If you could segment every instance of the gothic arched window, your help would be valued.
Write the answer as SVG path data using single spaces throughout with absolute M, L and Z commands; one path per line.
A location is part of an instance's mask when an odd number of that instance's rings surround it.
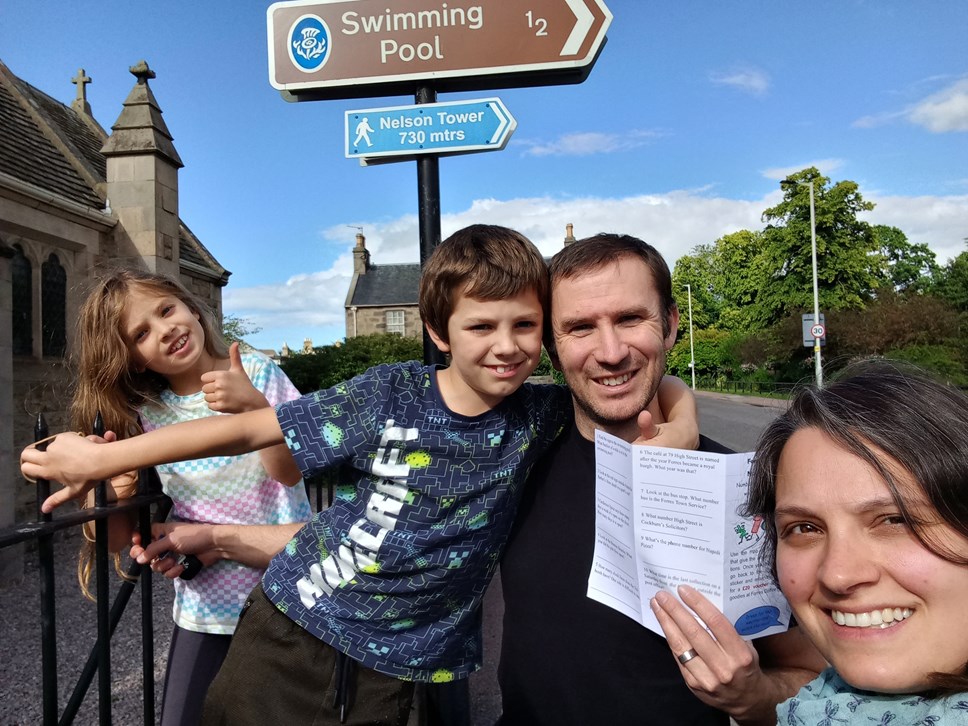
M 32 270 L 30 261 L 26 257 L 22 247 L 18 244 L 13 245 L 14 254 L 11 260 L 12 314 L 12 341 L 13 355 L 32 355 Z
M 66 351 L 66 273 L 56 254 L 51 253 L 48 258 L 42 265 L 41 314 L 42 312 L 43 356 L 63 356 Z

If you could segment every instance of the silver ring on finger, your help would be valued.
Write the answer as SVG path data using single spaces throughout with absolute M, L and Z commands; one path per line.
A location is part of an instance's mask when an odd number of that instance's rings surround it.
M 692 647 L 676 657 L 680 664 L 684 665 L 693 659 L 697 657 L 697 652 Z

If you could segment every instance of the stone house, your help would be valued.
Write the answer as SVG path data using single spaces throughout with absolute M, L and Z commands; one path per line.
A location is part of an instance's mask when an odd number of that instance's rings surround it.
M 418 289 L 421 265 L 415 263 L 375 265 L 371 262 L 369 251 L 365 248 L 365 236 L 361 232 L 356 234 L 356 244 L 353 250 L 354 270 L 345 303 L 346 339 L 378 333 L 397 333 L 407 337 L 421 337 L 423 328 L 418 308 Z
M 148 81 L 156 76 L 143 61 L 130 69 L 136 80 L 109 135 L 93 117 L 85 92 L 90 79 L 82 69 L 72 81 L 77 87 L 75 99 L 67 106 L 19 78 L 0 61 L 0 422 L 0 527 L 35 518 L 35 491 L 19 474 L 19 451 L 32 441 L 35 416 L 43 411 L 52 433 L 66 428 L 71 381 L 67 363 L 74 343 L 77 307 L 100 270 L 126 265 L 174 275 L 221 314 L 221 292 L 230 275 L 178 217 L 178 170 L 183 166 Z M 0 549 L 0 582 L 18 578 L 22 572 L 22 553 Z

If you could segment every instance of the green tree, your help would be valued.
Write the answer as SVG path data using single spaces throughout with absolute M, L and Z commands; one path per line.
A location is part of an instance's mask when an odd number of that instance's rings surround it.
M 884 266 L 883 274 L 884 284 L 892 287 L 895 291 L 910 294 L 921 294 L 930 289 L 940 270 L 934 252 L 924 243 L 911 244 L 902 230 L 895 227 L 880 225 L 874 225 L 873 230 Z
M 292 355 L 282 362 L 281 367 L 299 391 L 305 393 L 327 388 L 354 377 L 375 365 L 410 360 L 421 360 L 423 356 L 423 344 L 421 338 L 406 337 L 395 334 L 375 334 L 350 338 L 331 345 L 317 347 L 310 353 Z
M 942 298 L 958 310 L 968 313 L 968 250 L 948 262 L 939 273 L 937 282 L 934 288 L 935 294 Z
M 742 230 L 725 236 L 716 241 L 717 252 L 715 268 L 717 272 L 716 285 L 722 298 L 719 326 L 724 329 L 747 329 L 756 322 L 763 285 L 769 280 L 768 263 L 764 255 L 764 233 Z
M 710 330 L 695 330 L 694 348 L 696 373 L 697 377 L 735 377 L 740 374 L 741 363 L 736 354 L 738 340 L 743 336 L 733 331 Z M 688 381 L 691 376 L 690 366 L 691 353 L 688 335 L 680 337 L 667 356 L 667 371 Z
M 911 346 L 941 344 L 956 340 L 959 336 L 959 316 L 956 310 L 944 300 L 930 295 L 919 295 L 909 296 L 886 289 L 866 309 L 835 312 L 827 317 L 830 333 L 828 340 L 831 354 L 854 356 L 858 355 L 885 354 L 889 351 Z
M 718 272 L 715 268 L 716 260 L 716 246 L 707 244 L 695 247 L 690 254 L 680 257 L 675 264 L 672 274 L 673 294 L 680 310 L 679 335 L 688 334 L 689 324 L 688 312 L 689 308 L 689 293 L 685 285 L 691 286 L 691 298 L 693 327 L 701 329 L 714 327 L 719 319 L 722 297 L 717 291 L 718 279 Z
M 874 354 L 904 356 L 916 360 L 954 380 L 966 373 L 968 338 L 963 332 L 968 320 L 968 251 L 940 268 L 927 245 L 911 243 L 899 228 L 862 222 L 857 216 L 874 207 L 862 197 L 855 181 L 833 183 L 812 167 L 789 176 L 781 185 L 784 200 L 762 214 L 767 226 L 762 232 L 743 230 L 722 236 L 712 244 L 700 244 L 676 262 L 672 285 L 681 311 L 679 340 L 669 357 L 669 369 L 684 377 L 690 375 L 686 284 L 691 285 L 697 375 L 796 381 L 812 378 L 813 355 L 802 343 L 801 312 L 813 312 L 813 274 L 811 240 L 810 188 L 797 182 L 813 183 L 820 308 L 826 314 L 829 334 L 824 352 L 825 366 L 832 370 L 853 356 Z
M 224 315 L 222 329 L 223 335 L 228 343 L 236 342 L 243 343 L 246 336 L 255 334 L 261 331 L 261 327 L 255 325 L 248 319 L 232 315 Z
M 779 204 L 765 211 L 762 218 L 768 224 L 763 233 L 764 241 L 762 256 L 752 274 L 760 280 L 750 322 L 761 325 L 771 325 L 797 312 L 813 309 L 813 283 L 809 189 L 798 182 L 812 183 L 814 190 L 815 224 L 820 308 L 824 311 L 861 308 L 870 300 L 882 279 L 882 263 L 875 235 L 870 225 L 856 218 L 859 213 L 873 209 L 874 205 L 864 200 L 855 181 L 841 181 L 831 186 L 829 178 L 820 175 L 816 168 L 812 167 L 790 175 L 781 184 L 785 197 Z
M 688 332 L 686 283 L 692 285 L 693 323 L 696 328 L 738 329 L 747 326 L 747 308 L 755 302 L 759 282 L 754 272 L 757 268 L 762 247 L 762 233 L 744 230 L 721 237 L 713 244 L 695 246 L 690 254 L 678 258 L 673 273 L 673 289 L 681 310 L 680 331 Z

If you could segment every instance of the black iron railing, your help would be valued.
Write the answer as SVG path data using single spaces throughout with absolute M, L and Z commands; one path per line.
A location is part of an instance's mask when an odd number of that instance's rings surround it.
M 766 381 L 732 380 L 720 378 L 697 378 L 697 388 L 701 390 L 727 393 L 787 398 L 796 390 L 799 384 L 793 383 Z
M 37 519 L 0 530 L 0 549 L 25 542 L 36 541 L 40 572 L 42 711 L 44 726 L 72 723 L 90 688 L 94 675 L 98 674 L 98 719 L 102 726 L 112 724 L 110 640 L 137 584 L 141 586 L 142 663 L 144 698 L 144 725 L 151 726 L 155 721 L 153 622 L 151 569 L 135 563 L 131 564 L 113 602 L 109 602 L 111 563 L 107 541 L 107 518 L 114 514 L 137 511 L 142 542 L 150 542 L 152 521 L 164 521 L 172 502 L 163 494 L 154 468 L 140 471 L 137 494 L 118 503 L 106 502 L 106 486 L 103 481 L 95 488 L 95 507 L 56 516 L 41 513 L 40 506 L 50 493 L 50 483 L 44 480 L 37 481 Z M 58 714 L 59 691 L 57 657 L 54 540 L 57 532 L 82 526 L 92 520 L 95 528 L 95 591 L 97 599 L 97 638 L 62 714 Z M 34 440 L 40 441 L 48 436 L 46 422 L 38 415 Z
M 128 568 L 113 601 L 109 602 L 112 557 L 108 551 L 107 521 L 111 515 L 136 511 L 142 542 L 151 542 L 151 523 L 165 520 L 171 508 L 171 500 L 162 493 L 157 472 L 153 468 L 140 471 L 136 495 L 118 502 L 107 502 L 105 482 L 95 487 L 95 507 L 53 516 L 41 512 L 41 505 L 51 492 L 50 483 L 44 480 L 37 481 L 37 518 L 0 531 L 0 549 L 26 542 L 36 542 L 40 572 L 40 619 L 43 725 L 72 724 L 87 695 L 96 673 L 98 677 L 98 721 L 101 726 L 112 724 L 110 641 L 136 587 L 140 584 L 141 602 L 142 676 L 144 725 L 151 726 L 155 723 L 154 639 L 151 568 L 134 562 Z M 55 567 L 55 535 L 61 531 L 81 527 L 93 521 L 95 531 L 95 580 L 97 636 L 62 714 L 58 714 L 59 693 L 56 628 Z M 315 512 L 324 508 L 323 491 L 327 493 L 325 507 L 333 502 L 335 475 L 324 475 L 306 483 L 307 494 Z M 34 441 L 41 441 L 49 435 L 42 415 L 38 417 L 34 433 Z M 103 433 L 96 421 L 94 433 Z

